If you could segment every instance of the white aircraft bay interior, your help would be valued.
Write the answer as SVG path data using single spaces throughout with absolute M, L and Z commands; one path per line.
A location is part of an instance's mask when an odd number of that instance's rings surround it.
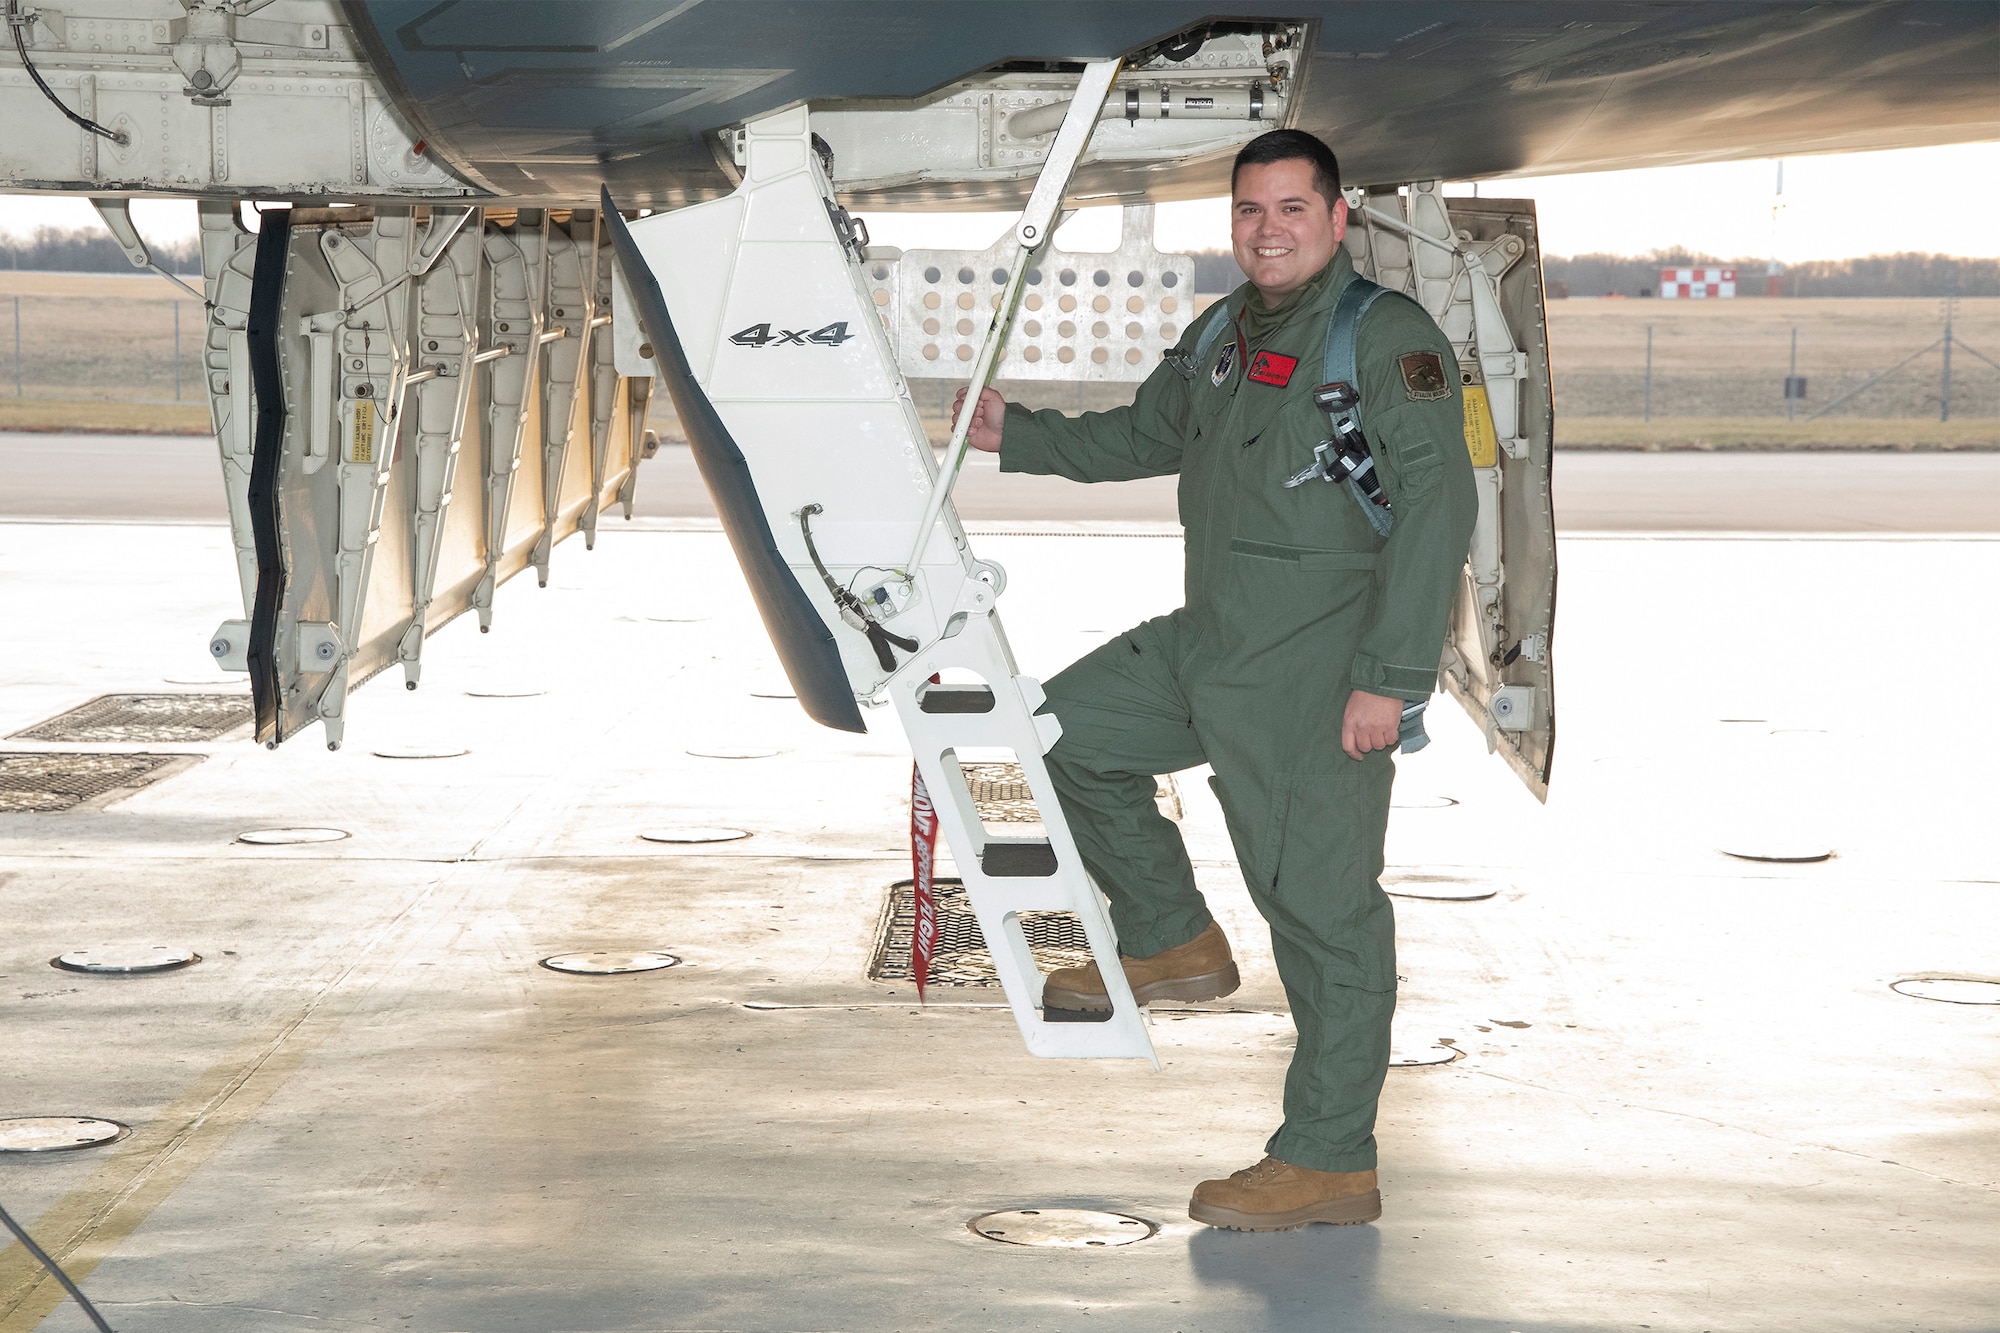
M 211 655 L 250 679 L 258 740 L 272 747 L 317 725 L 337 748 L 354 687 L 392 667 L 418 688 L 426 637 L 466 611 L 489 623 L 497 586 L 532 567 L 546 584 L 554 547 L 630 501 L 651 442 L 644 423 L 656 384 L 670 395 L 793 689 L 815 721 L 856 732 L 885 704 L 905 727 L 988 940 L 1025 1041 L 1037 1054 L 1153 1057 L 1129 993 L 1103 1024 L 1044 1024 L 1020 911 L 1075 911 L 1114 990 L 1123 992 L 1111 929 L 1052 799 L 1041 801 L 1045 838 L 1008 838 L 983 827 L 957 761 L 960 750 L 1009 749 L 1038 796 L 1049 791 L 1040 756 L 1059 734 L 999 626 L 1006 571 L 976 555 L 949 501 L 966 449 L 962 422 L 941 462 L 926 443 L 908 381 L 1008 376 L 1138 383 L 1197 316 L 1189 260 L 1153 249 L 1149 204 L 1226 192 L 1234 151 L 1277 125 L 1319 132 L 1343 157 L 1356 270 L 1425 304 L 1456 349 L 1481 510 L 1442 664 L 1445 685 L 1529 789 L 1545 795 L 1554 754 L 1555 526 L 1548 487 L 1554 420 L 1533 201 L 1444 197 L 1443 179 L 1969 141 L 2000 136 L 1991 86 L 2000 4 L 1410 4 L 926 4 L 835 0 L 793 5 L 625 0 L 560 5 L 274 0 L 95 0 L 87 12 L 12 5 L 0 121 L 36 129 L 0 142 L 0 189 L 90 195 L 138 268 L 151 263 L 128 200 L 165 196 L 199 199 L 206 327 L 202 363 L 229 506 L 243 612 L 212 635 Z M 1020 207 L 1014 230 L 977 254 L 872 248 L 853 210 Z M 1065 205 L 1126 204 L 1125 240 L 1108 256 L 1051 249 Z

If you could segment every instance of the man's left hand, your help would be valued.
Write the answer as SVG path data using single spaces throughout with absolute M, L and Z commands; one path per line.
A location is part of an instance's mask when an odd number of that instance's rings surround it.
M 1349 756 L 1359 762 L 1367 752 L 1392 748 L 1397 744 L 1404 700 L 1355 689 L 1351 693 L 1346 705 L 1341 737 L 1342 747 Z

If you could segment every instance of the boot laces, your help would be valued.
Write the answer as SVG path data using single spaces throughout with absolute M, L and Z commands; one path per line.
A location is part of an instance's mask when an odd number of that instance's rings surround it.
M 1238 1174 L 1246 1184 L 1262 1184 L 1274 1179 L 1286 1168 L 1287 1164 L 1274 1157 L 1267 1156 L 1258 1163 Z

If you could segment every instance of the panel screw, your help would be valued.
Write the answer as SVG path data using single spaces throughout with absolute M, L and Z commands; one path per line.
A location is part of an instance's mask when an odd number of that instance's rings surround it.
M 429 340 L 427 343 L 427 350 L 436 351 L 440 348 L 437 340 Z
M 653 359 L 654 355 L 654 349 L 650 342 L 640 343 L 638 350 L 639 356 L 643 359 Z
M 224 639 L 216 639 L 210 643 L 210 651 L 213 656 L 219 658 L 225 657 L 229 650 L 229 642 Z
M 503 333 L 508 332 L 510 327 L 508 323 L 502 322 L 497 324 L 497 330 Z
M 322 661 L 331 661 L 335 655 L 335 646 L 332 642 L 323 641 L 316 645 L 316 655 Z
M 363 383 L 356 386 L 355 393 L 357 397 L 366 398 L 372 395 L 372 386 L 366 383 Z

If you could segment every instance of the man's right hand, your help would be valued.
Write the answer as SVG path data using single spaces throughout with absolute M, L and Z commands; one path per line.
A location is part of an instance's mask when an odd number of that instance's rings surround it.
M 986 452 L 998 453 L 1001 448 L 1006 402 L 997 391 L 989 387 L 982 390 L 976 406 L 968 435 L 968 442 L 973 448 Z M 967 389 L 961 387 L 954 401 L 952 419 L 955 428 L 965 405 Z

